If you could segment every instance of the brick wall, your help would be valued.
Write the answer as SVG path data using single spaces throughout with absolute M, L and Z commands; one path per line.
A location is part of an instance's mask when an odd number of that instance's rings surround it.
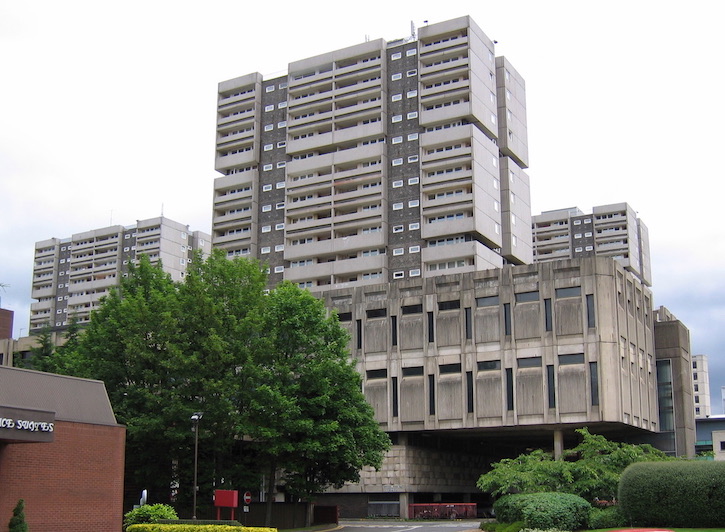
M 26 518 L 30 530 L 62 532 L 120 532 L 122 520 L 125 428 L 118 426 L 95 425 L 57 421 L 55 426 L 53 443 L 0 443 L 0 528 L 6 526 L 12 515 L 12 510 L 19 499 L 24 498 Z

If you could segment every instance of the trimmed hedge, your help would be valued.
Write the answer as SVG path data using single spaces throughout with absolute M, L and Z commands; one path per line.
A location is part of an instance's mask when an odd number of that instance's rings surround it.
M 589 529 L 595 529 L 620 528 L 626 527 L 628 524 L 618 505 L 606 508 L 592 508 L 589 517 Z
M 725 462 L 707 461 L 674 461 L 672 462 L 643 462 L 630 465 L 622 474 L 619 485 L 619 502 L 623 514 L 629 523 L 636 526 L 656 526 L 701 528 L 722 527 L 725 523 Z
M 513 523 L 485 523 L 481 525 L 481 529 L 487 532 L 519 532 L 524 529 L 526 525 L 523 521 L 518 521 Z
M 253 527 L 242 527 L 226 525 L 178 524 L 145 523 L 143 524 L 131 525 L 126 532 L 277 532 L 277 528 Z
M 587 501 L 577 495 L 553 492 L 546 493 L 522 494 L 507 495 L 497 500 L 494 504 L 494 510 L 498 521 L 507 522 L 524 521 L 526 528 L 572 530 L 587 528 L 591 506 Z

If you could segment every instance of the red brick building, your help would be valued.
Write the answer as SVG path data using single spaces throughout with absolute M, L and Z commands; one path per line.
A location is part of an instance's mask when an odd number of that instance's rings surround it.
M 7 526 L 18 499 L 24 499 L 26 519 L 30 530 L 52 530 L 56 532 L 85 532 L 89 530 L 120 532 L 122 522 L 125 428 L 117 424 L 103 382 L 43 373 L 0 365 L 0 529 Z

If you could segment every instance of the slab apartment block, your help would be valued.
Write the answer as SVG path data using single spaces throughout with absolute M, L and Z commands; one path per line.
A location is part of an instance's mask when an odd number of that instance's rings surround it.
M 164 217 L 158 217 L 140 221 L 130 226 L 112 226 L 78 233 L 66 238 L 53 238 L 35 243 L 32 289 L 32 298 L 36 300 L 31 306 L 30 327 L 31 334 L 49 326 L 53 330 L 64 330 L 73 316 L 81 325 L 89 322 L 91 311 L 97 308 L 101 298 L 117 285 L 126 273 L 130 264 L 136 262 L 141 255 L 147 255 L 154 264 L 160 261 L 164 270 L 170 274 L 173 280 L 180 281 L 184 276 L 187 266 L 196 250 L 208 255 L 211 248 L 211 236 L 205 233 L 190 230 L 188 226 Z
M 709 376 L 709 371 L 708 356 L 703 354 L 692 356 L 692 371 L 693 391 L 695 414 L 696 418 L 710 417 L 711 413 L 711 400 Z
M 588 217 L 577 211 L 551 217 L 550 227 L 585 225 L 592 250 L 571 244 L 578 234 L 559 236 L 568 249 L 534 265 L 544 250 L 534 255 L 529 187 L 525 87 L 523 78 L 505 57 L 496 57 L 494 44 L 468 16 L 419 28 L 417 35 L 389 42 L 379 39 L 290 63 L 287 75 L 267 80 L 255 72 L 218 84 L 216 150 L 213 207 L 213 244 L 229 255 L 260 259 L 268 264 L 272 286 L 286 279 L 310 290 L 336 311 L 350 335 L 350 351 L 362 376 L 365 396 L 394 444 L 380 471 L 363 471 L 361 482 L 321 495 L 320 502 L 340 505 L 342 517 L 373 515 L 408 516 L 412 503 L 479 502 L 481 509 L 491 502 L 474 485 L 490 462 L 539 446 L 558 452 L 579 442 L 574 429 L 585 427 L 625 441 L 659 434 L 658 361 L 655 345 L 646 230 L 626 204 Z M 679 368 L 690 363 L 687 349 L 668 352 Z M 597 254 L 594 235 L 598 229 L 612 233 L 609 256 L 602 236 Z M 686 438 L 679 449 L 668 434 L 669 452 L 687 455 Z M 627 236 L 634 230 L 642 242 Z
M 313 291 L 484 269 L 532 262 L 529 180 L 524 170 L 528 163 L 525 88 L 523 79 L 505 57 L 495 57 L 493 43 L 470 18 L 465 17 L 420 28 L 417 36 L 390 42 L 380 39 L 290 63 L 287 76 L 266 80 L 257 72 L 219 83 L 216 147 L 216 170 L 223 174 L 214 183 L 213 245 L 235 255 L 259 257 L 269 264 L 272 285 L 285 278 Z
M 532 229 L 533 237 L 533 257 L 535 262 L 542 262 L 597 255 L 611 257 L 617 260 L 638 277 L 648 286 L 652 286 L 648 229 L 631 206 L 626 203 L 620 203 L 594 207 L 592 214 L 586 214 L 577 207 L 544 212 L 533 217 Z

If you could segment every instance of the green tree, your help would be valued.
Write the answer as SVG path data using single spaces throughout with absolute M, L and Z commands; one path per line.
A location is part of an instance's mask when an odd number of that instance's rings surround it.
M 24 500 L 20 499 L 13 510 L 13 515 L 9 522 L 9 532 L 28 532 L 28 526 L 25 520 L 24 505 Z
M 390 446 L 389 439 L 379 428 L 374 419 L 373 412 L 361 393 L 360 378 L 347 351 L 348 336 L 339 324 L 336 315 L 329 315 L 321 301 L 291 283 L 285 282 L 274 289 L 265 300 L 260 320 L 264 334 L 258 336 L 247 367 L 252 391 L 249 400 L 245 422 L 256 451 L 268 467 L 267 479 L 275 479 L 277 471 L 281 472 L 281 482 L 292 497 L 306 499 L 330 486 L 341 487 L 346 481 L 359 481 L 359 471 L 365 466 L 379 467 L 384 453 Z M 271 518 L 271 492 L 275 483 L 268 482 L 267 526 Z
M 626 467 L 634 462 L 668 460 L 667 455 L 647 444 L 629 444 L 609 441 L 603 436 L 590 433 L 587 428 L 576 430 L 582 437 L 581 443 L 574 448 L 564 453 L 561 459 L 555 461 L 550 453 L 540 450 L 535 450 L 512 459 L 505 459 L 492 465 L 492 470 L 482 475 L 477 482 L 478 488 L 495 496 L 499 496 L 509 493 L 529 493 L 555 491 L 576 494 L 590 501 L 596 498 L 605 499 L 612 499 L 616 497 L 619 478 Z

